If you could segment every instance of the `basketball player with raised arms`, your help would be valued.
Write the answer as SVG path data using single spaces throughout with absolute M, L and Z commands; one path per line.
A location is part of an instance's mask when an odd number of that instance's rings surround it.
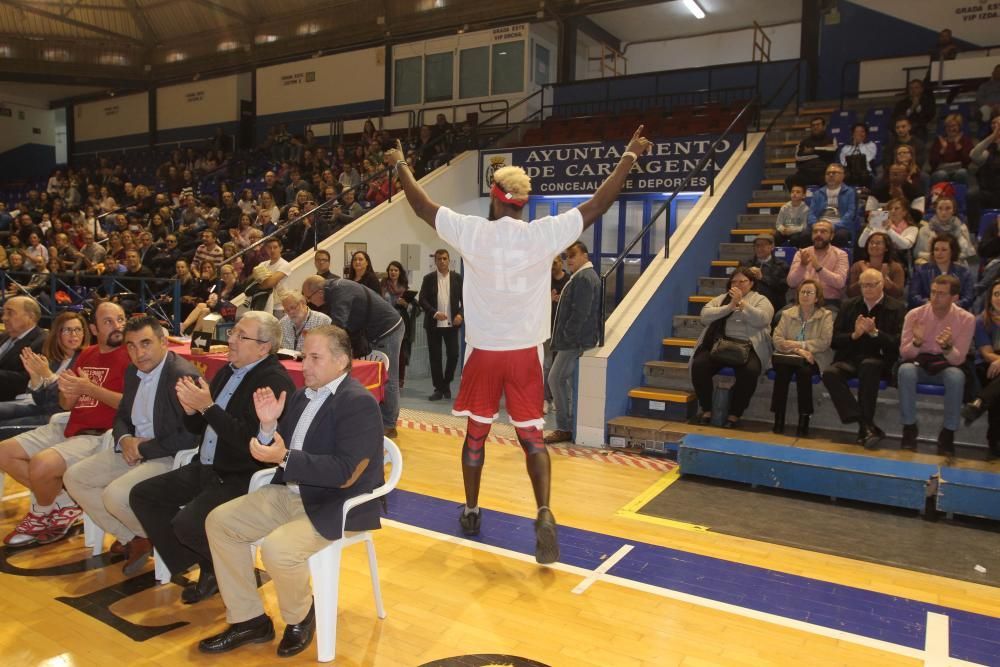
M 400 145 L 384 153 L 387 166 L 395 168 L 408 201 L 416 215 L 436 229 L 442 239 L 459 250 L 465 265 L 464 289 L 467 354 L 453 414 L 468 417 L 467 432 L 461 453 L 466 502 L 459 520 L 464 535 L 478 535 L 482 519 L 478 503 L 485 440 L 498 413 L 501 394 L 523 451 L 538 510 L 535 526 L 537 562 L 545 564 L 558 561 L 559 551 L 555 518 L 549 506 L 550 486 L 550 459 L 542 439 L 544 392 L 542 374 L 542 343 L 550 337 L 550 271 L 553 258 L 570 245 L 615 202 L 635 161 L 648 150 L 651 142 L 642 136 L 643 126 L 638 127 L 614 169 L 592 197 L 579 206 L 558 215 L 525 222 L 521 217 L 531 189 L 530 179 L 521 167 L 511 166 L 496 170 L 491 191 L 489 219 L 455 212 L 432 201 L 413 176 Z

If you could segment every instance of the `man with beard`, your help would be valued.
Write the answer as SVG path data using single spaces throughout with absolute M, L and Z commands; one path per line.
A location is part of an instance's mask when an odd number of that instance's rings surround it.
M 561 214 L 528 222 L 522 219 L 531 189 L 530 179 L 522 167 L 505 167 L 494 172 L 488 219 L 478 216 L 462 215 L 432 201 L 413 176 L 400 144 L 384 153 L 387 166 L 395 168 L 408 201 L 417 216 L 436 229 L 441 238 L 461 253 L 466 268 L 463 291 L 468 350 L 459 390 L 452 413 L 469 418 L 461 457 L 466 502 L 458 521 L 465 536 L 480 533 L 481 519 L 478 497 L 485 452 L 485 440 L 498 413 L 502 394 L 519 442 L 526 455 L 526 464 L 537 507 L 535 559 L 544 565 L 559 560 L 557 526 L 549 504 L 551 476 L 550 458 L 542 438 L 544 393 L 543 384 L 542 344 L 550 335 L 551 290 L 551 264 L 554 257 L 569 246 L 617 200 L 631 168 L 652 144 L 638 127 L 616 167 L 589 200 Z
M 62 539 L 82 514 L 82 510 L 62 489 L 62 478 L 67 468 L 100 450 L 104 433 L 112 427 L 123 391 L 125 371 L 130 362 L 126 349 L 122 345 L 126 314 L 116 303 L 104 302 L 97 307 L 90 328 L 98 343 L 81 352 L 73 368 L 60 374 L 58 381 L 61 408 L 71 411 L 68 422 L 48 424 L 0 443 L 0 469 L 31 490 L 34 496 L 31 510 L 3 540 L 7 546 L 24 546 L 36 543 L 43 544 Z
M 788 285 L 795 290 L 805 279 L 815 280 L 822 286 L 826 305 L 836 307 L 845 296 L 846 284 L 849 269 L 847 253 L 831 244 L 834 232 L 834 224 L 825 218 L 814 223 L 812 230 L 813 245 L 796 253 L 788 273 Z

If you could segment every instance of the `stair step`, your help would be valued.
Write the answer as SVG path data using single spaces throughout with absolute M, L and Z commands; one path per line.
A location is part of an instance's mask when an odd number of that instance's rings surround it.
M 767 146 L 766 158 L 771 159 L 779 159 L 794 160 L 796 148 L 793 146 Z
M 644 386 L 632 389 L 628 393 L 630 400 L 630 414 L 634 416 L 681 421 L 686 421 L 694 414 L 696 407 L 696 398 L 693 391 L 686 391 Z
M 790 193 L 786 191 L 783 187 L 777 189 L 773 187 L 765 189 L 754 190 L 752 194 L 752 201 L 758 202 L 765 201 L 772 202 L 780 199 L 786 201 L 790 198 Z M 784 186 L 784 182 L 780 182 L 780 186 Z
M 774 234 L 774 228 L 738 228 L 730 231 L 730 234 L 733 241 L 751 243 L 761 234 Z
M 677 361 L 686 363 L 693 354 L 696 343 L 696 338 L 687 338 L 673 337 L 663 339 L 662 343 L 664 347 L 664 360 L 669 361 Z
M 783 186 L 779 189 L 782 189 L 785 184 L 784 179 L 778 178 L 766 178 L 761 181 L 761 185 L 767 187 L 779 186 Z
M 649 361 L 644 364 L 643 372 L 644 376 L 644 386 L 671 390 L 688 392 L 692 390 L 687 363 L 679 361 Z
M 719 247 L 719 259 L 729 260 L 744 261 L 750 259 L 754 254 L 753 246 L 749 243 L 721 243 Z
M 784 182 L 785 178 L 795 173 L 795 167 L 790 167 L 783 166 L 779 167 L 769 167 L 765 168 L 764 173 L 765 177 L 778 179 L 779 178 Z
M 772 214 L 776 215 L 785 202 L 775 201 L 766 202 L 762 201 L 757 202 L 747 202 L 747 209 L 762 215 L 768 215 Z
M 609 438 L 609 445 L 613 448 L 636 448 L 659 453 L 671 451 L 676 452 L 679 443 L 684 434 L 675 430 L 677 423 L 671 421 L 641 417 L 622 416 L 611 419 L 607 423 Z
M 695 294 L 688 297 L 688 314 L 694 316 L 700 315 L 703 308 L 713 297 L 711 296 Z
M 766 159 L 765 163 L 770 166 L 783 166 L 786 168 L 795 168 L 795 162 L 794 155 L 786 157 L 772 157 Z
M 702 323 L 699 316 L 688 315 L 684 314 L 677 314 L 672 317 L 672 333 L 674 337 L 689 339 L 695 339 L 700 336 L 705 327 Z
M 698 279 L 698 295 L 714 297 L 725 292 L 727 288 L 728 277 L 719 277 L 705 276 Z
M 737 228 L 741 229 L 761 229 L 766 228 L 773 232 L 776 222 L 777 214 L 751 213 L 753 214 L 742 214 L 737 217 Z
M 728 277 L 739 264 L 739 262 L 734 260 L 712 260 L 710 267 L 710 275 L 713 277 Z

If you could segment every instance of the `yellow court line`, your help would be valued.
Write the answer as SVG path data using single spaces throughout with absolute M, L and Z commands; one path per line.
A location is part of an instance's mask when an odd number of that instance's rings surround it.
M 642 514 L 639 511 L 654 498 L 680 478 L 680 469 L 676 467 L 661 477 L 648 488 L 616 512 L 616 516 L 623 517 L 667 527 L 698 532 L 705 532 L 711 530 L 706 526 L 688 523 Z

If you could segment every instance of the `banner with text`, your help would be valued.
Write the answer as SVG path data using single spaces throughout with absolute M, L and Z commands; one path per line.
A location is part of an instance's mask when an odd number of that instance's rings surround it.
M 506 166 L 519 166 L 525 169 L 532 181 L 532 195 L 557 195 L 592 194 L 611 173 L 625 149 L 623 142 L 595 142 L 591 143 L 526 147 L 480 151 L 481 196 L 489 195 L 495 171 Z M 707 154 L 716 137 L 707 135 L 699 135 L 658 141 L 652 144 L 651 152 L 641 157 L 633 167 L 622 193 L 658 193 L 674 191 Z M 722 140 L 714 159 L 714 170 L 718 171 L 731 154 L 735 146 L 734 140 Z M 693 178 L 686 188 L 689 192 L 707 189 L 712 165 L 706 165 L 706 170 Z

